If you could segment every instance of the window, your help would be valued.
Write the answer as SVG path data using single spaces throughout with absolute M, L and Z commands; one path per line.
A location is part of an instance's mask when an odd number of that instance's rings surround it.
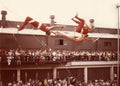
M 104 47 L 111 47 L 112 45 L 112 43 L 110 42 L 104 42 Z
M 59 45 L 64 45 L 64 43 L 63 39 L 59 39 Z

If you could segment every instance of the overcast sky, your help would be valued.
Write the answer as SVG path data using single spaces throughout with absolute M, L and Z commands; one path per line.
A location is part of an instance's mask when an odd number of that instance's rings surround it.
M 117 28 L 118 14 L 118 10 L 116 7 L 117 3 L 118 4 L 120 5 L 120 0 L 0 0 L 0 10 L 6 10 L 8 13 L 6 17 L 7 17 L 7 20 L 20 21 L 24 21 L 24 20 L 26 16 L 30 16 L 39 21 L 39 22 L 48 23 L 50 22 L 49 16 L 51 15 L 55 15 L 55 20 L 58 24 L 62 24 L 77 25 L 70 19 L 73 17 L 78 13 L 79 15 L 79 17 L 83 18 L 87 21 L 91 18 L 93 18 L 95 21 L 95 26 L 98 27 L 113 28 Z M 1 18 L 1 14 L 0 16 Z

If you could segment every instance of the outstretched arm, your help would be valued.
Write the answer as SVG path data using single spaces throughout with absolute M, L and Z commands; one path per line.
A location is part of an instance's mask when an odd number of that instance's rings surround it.
M 64 28 L 64 26 L 62 25 L 54 25 L 56 26 L 47 27 L 47 28 L 49 31 L 52 30 L 59 28 Z
M 46 35 L 50 35 L 51 33 L 55 33 L 51 30 L 59 28 L 64 28 L 64 26 L 60 25 L 54 25 L 56 26 L 46 27 L 47 31 L 46 30 Z
M 59 32 L 56 32 L 55 34 L 56 36 L 60 36 L 65 38 L 74 42 L 81 42 L 85 40 L 87 38 L 83 37 L 78 38 L 72 37 L 70 37 L 66 35 Z

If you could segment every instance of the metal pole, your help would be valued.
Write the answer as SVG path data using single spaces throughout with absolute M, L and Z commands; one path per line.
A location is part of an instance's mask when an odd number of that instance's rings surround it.
M 120 49 L 120 43 L 119 45 L 120 41 L 120 39 L 119 41 L 120 37 L 119 33 L 120 35 L 119 28 L 120 30 L 119 19 L 119 9 L 120 5 L 117 4 L 116 8 L 118 9 L 118 28 L 117 32 L 118 36 L 117 47 L 117 62 L 118 60 L 117 67 L 117 86 L 119 86 L 119 77 L 120 73 L 119 75 L 119 69 L 120 57 L 120 52 L 119 47 Z

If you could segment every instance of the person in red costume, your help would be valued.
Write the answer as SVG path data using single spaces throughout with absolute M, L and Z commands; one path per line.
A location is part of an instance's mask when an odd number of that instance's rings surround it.
M 60 25 L 52 26 L 48 27 L 44 24 L 43 23 L 39 23 L 39 22 L 30 17 L 26 17 L 25 21 L 21 24 L 23 25 L 20 25 L 19 29 L 18 27 L 18 31 L 19 31 L 23 30 L 25 26 L 29 23 L 33 25 L 35 27 L 36 27 L 41 30 L 45 32 L 47 36 L 48 35 L 49 35 L 53 32 L 51 30 L 58 28 L 64 28 L 64 26 Z
M 93 31 L 95 28 L 94 23 L 94 19 L 90 19 L 89 21 L 90 25 L 87 25 L 84 19 L 78 17 L 78 14 L 75 14 L 77 15 L 73 18 L 72 19 L 74 22 L 78 24 L 76 28 L 76 32 L 80 33 L 85 36 L 88 36 L 88 33 Z
M 90 25 L 88 25 L 86 24 L 84 19 L 78 17 L 78 15 L 77 15 L 73 18 L 72 19 L 73 21 L 78 24 L 76 28 L 76 32 L 81 33 L 81 36 L 76 38 L 77 37 L 70 37 L 62 33 L 58 32 L 56 32 L 56 36 L 61 36 L 75 42 L 81 42 L 85 40 L 92 40 L 93 42 L 93 39 L 92 38 L 88 38 L 88 33 L 93 31 L 95 28 L 94 23 L 94 19 L 90 19 L 90 21 L 89 19 Z

